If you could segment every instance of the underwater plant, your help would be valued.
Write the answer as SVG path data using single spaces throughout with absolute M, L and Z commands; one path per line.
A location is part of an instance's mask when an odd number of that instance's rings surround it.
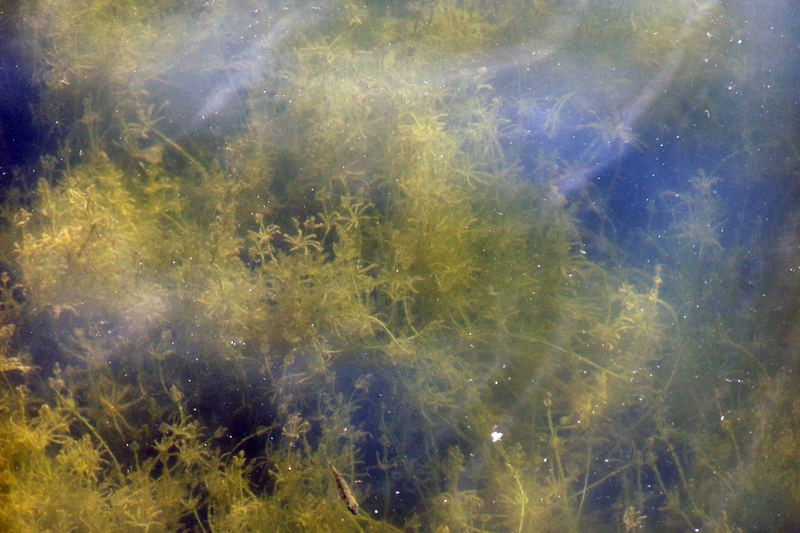
M 789 206 L 798 195 L 796 134 L 788 130 L 764 139 L 768 121 L 736 99 L 718 100 L 733 79 L 768 103 L 784 103 L 791 84 L 771 77 L 779 91 L 760 89 L 753 54 L 739 55 L 726 39 L 747 25 L 740 6 L 672 0 L 656 5 L 633 1 L 564 5 L 550 1 L 295 2 L 223 1 L 189 5 L 169 0 L 21 0 L 13 22 L 19 26 L 38 95 L 35 113 L 44 144 L 4 189 L 0 208 L 0 529 L 11 531 L 515 531 L 793 529 L 799 522 L 796 369 L 797 216 L 774 213 L 746 225 L 747 198 L 765 189 Z M 642 193 L 649 210 L 632 222 L 618 213 L 633 210 L 651 158 L 673 175 Z M 738 128 L 729 134 L 705 119 L 719 114 Z M 694 149 L 712 158 L 695 166 Z

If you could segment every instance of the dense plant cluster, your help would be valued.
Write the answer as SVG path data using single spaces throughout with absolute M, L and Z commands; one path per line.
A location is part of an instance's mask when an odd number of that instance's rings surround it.
M 752 99 L 780 106 L 790 88 L 780 79 L 766 92 L 749 55 L 729 46 L 728 37 L 742 31 L 736 7 L 686 1 L 581 3 L 457 0 L 356 3 L 22 0 L 13 11 L 38 88 L 37 121 L 47 140 L 37 163 L 18 170 L 15 183 L 3 188 L 0 268 L 0 529 L 12 531 L 536 531 L 790 528 L 800 526 L 800 406 L 797 399 L 797 214 L 778 210 L 773 225 L 748 225 L 734 209 L 745 191 L 797 199 L 800 153 L 791 124 L 751 116 Z M 686 138 L 673 158 L 692 160 L 688 151 L 703 146 L 712 157 L 655 194 L 642 228 L 619 233 L 590 174 L 604 172 L 619 180 L 625 154 L 645 154 L 666 134 Z M 748 124 L 731 132 L 697 118 L 709 113 Z M 723 82 L 753 93 L 723 105 Z M 355 513 L 340 499 L 341 478 L 360 504 Z

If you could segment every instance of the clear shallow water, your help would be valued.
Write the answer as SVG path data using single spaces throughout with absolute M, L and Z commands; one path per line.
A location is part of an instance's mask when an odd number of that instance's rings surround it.
M 1 325 L 0 525 L 11 531 L 164 531 L 365 530 L 478 531 L 791 530 L 798 527 L 797 319 L 798 243 L 797 21 L 789 3 L 603 2 L 194 3 L 17 1 L 2 11 L 0 170 L 2 176 Z

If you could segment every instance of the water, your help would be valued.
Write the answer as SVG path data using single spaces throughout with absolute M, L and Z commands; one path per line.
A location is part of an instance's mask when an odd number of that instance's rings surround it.
M 2 197 L 0 253 L 0 531 L 792 531 L 800 527 L 797 289 L 800 285 L 797 19 L 791 2 L 608 1 L 232 2 L 14 0 L 0 10 L 0 170 Z

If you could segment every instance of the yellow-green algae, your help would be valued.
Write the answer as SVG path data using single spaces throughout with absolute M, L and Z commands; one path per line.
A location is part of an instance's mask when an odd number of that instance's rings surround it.
M 584 196 L 568 202 L 557 187 L 563 168 L 581 163 L 556 157 L 545 145 L 532 163 L 519 152 L 526 125 L 507 117 L 542 108 L 537 126 L 551 140 L 570 127 L 591 142 L 641 144 L 629 130 L 616 128 L 626 98 L 656 73 L 676 45 L 669 37 L 693 2 L 617 2 L 579 10 L 547 1 L 458 1 L 305 4 L 211 2 L 202 6 L 164 0 L 20 1 L 17 15 L 41 91 L 39 113 L 57 147 L 24 173 L 40 176 L 34 187 L 14 186 L 2 207 L 0 329 L 0 529 L 10 531 L 536 531 L 787 528 L 800 523 L 800 429 L 791 354 L 798 317 L 790 312 L 735 314 L 752 235 L 722 241 L 723 208 L 714 190 L 717 176 L 697 170 L 690 189 L 658 198 L 667 231 L 641 239 L 660 254 L 660 265 L 626 266 L 610 231 L 591 231 L 580 223 L 582 209 L 603 217 L 602 207 Z M 548 38 L 567 54 L 585 54 L 592 88 L 531 100 L 521 88 L 553 64 L 524 56 L 555 53 L 533 43 Z M 746 82 L 745 68 L 703 33 L 702 20 L 681 46 L 690 59 L 708 55 Z M 191 86 L 221 87 L 225 105 L 209 129 L 193 114 Z M 673 91 L 723 78 L 687 60 Z M 342 473 L 362 507 L 356 517 L 341 503 L 329 465 Z M 774 274 L 761 308 L 798 287 Z M 758 166 L 760 153 L 745 134 L 730 151 Z M 680 120 L 670 102 L 656 101 L 652 115 Z M 791 250 L 775 260 L 776 272 L 798 258 Z M 567 20 L 585 25 L 581 32 L 555 31 Z M 611 61 L 621 69 L 615 78 L 600 73 Z M 245 75 L 254 49 L 264 61 Z M 599 259 L 586 255 L 586 242 L 596 243 Z M 796 172 L 800 156 L 796 150 L 787 165 Z M 784 183 L 796 195 L 797 179 Z

